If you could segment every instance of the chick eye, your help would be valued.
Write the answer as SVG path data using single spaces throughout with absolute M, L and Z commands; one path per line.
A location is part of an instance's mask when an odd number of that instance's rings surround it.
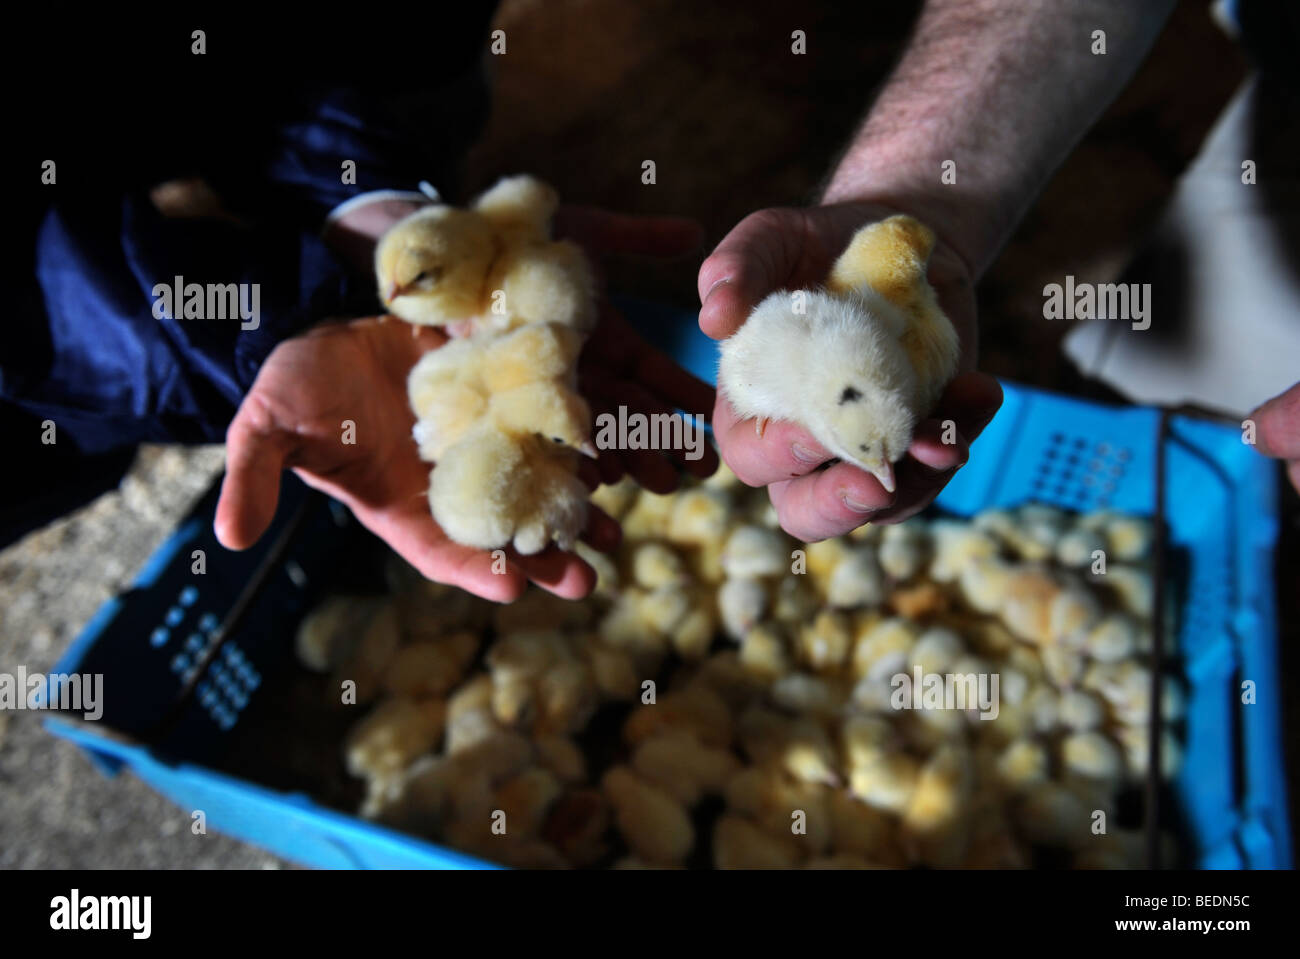
M 552 437 L 552 441 L 557 444 L 563 444 L 564 440 L 559 437 Z
M 846 386 L 839 397 L 839 402 L 841 405 L 847 402 L 855 401 L 861 398 L 862 394 L 855 388 L 851 386 Z
M 863 452 L 868 453 L 872 450 L 870 444 L 860 444 L 860 450 Z

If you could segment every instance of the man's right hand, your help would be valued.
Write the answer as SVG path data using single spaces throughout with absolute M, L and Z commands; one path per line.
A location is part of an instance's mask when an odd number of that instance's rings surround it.
M 873 476 L 846 462 L 819 470 L 832 456 L 808 432 L 789 422 L 773 422 L 759 438 L 751 420 L 740 421 L 721 392 L 717 396 L 712 425 L 723 458 L 742 481 L 752 486 L 766 486 L 783 528 L 801 541 L 814 541 L 843 534 L 867 522 L 890 523 L 904 520 L 930 504 L 968 457 L 969 446 L 1000 407 L 1003 393 L 994 378 L 974 371 L 976 348 L 974 285 L 967 263 L 940 237 L 930 261 L 929 277 L 943 309 L 956 328 L 963 346 L 959 371 L 930 417 L 919 425 L 906 458 L 897 465 L 897 493 L 889 494 Z M 811 208 L 776 208 L 759 211 L 743 219 L 705 260 L 699 272 L 700 326 L 709 337 L 723 340 L 741 326 L 755 306 L 773 290 L 809 288 L 824 283 L 836 259 L 860 227 L 902 211 L 871 203 L 847 203 Z M 955 445 L 939 442 L 945 418 L 956 422 L 959 435 Z

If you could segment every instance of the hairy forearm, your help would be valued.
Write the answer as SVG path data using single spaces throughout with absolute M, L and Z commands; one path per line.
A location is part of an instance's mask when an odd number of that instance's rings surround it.
M 831 177 L 822 201 L 828 203 L 868 200 L 902 208 L 930 221 L 978 277 L 985 269 L 1052 172 L 1133 75 L 1161 29 L 1176 0 L 928 0 L 906 50 Z M 1093 53 L 1094 32 L 1105 31 L 1105 54 Z

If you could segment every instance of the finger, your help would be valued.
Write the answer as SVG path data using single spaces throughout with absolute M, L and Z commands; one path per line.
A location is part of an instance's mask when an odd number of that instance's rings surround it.
M 803 428 L 789 421 L 770 421 L 759 438 L 754 419 L 740 420 L 720 393 L 714 414 L 714 432 L 723 458 L 741 481 L 754 488 L 808 474 L 834 457 Z
M 921 424 L 907 456 L 896 468 L 897 495 L 894 506 L 875 515 L 871 521 L 879 525 L 901 522 L 920 512 L 935 499 L 970 456 L 970 444 L 982 431 L 996 413 L 1002 402 L 1002 389 L 995 379 L 984 374 L 973 373 L 960 375 L 948 387 L 934 417 Z M 952 443 L 943 442 L 949 432 L 948 420 L 958 429 Z
M 983 373 L 969 372 L 957 375 L 946 388 L 930 418 L 940 422 L 952 420 L 958 432 L 971 444 L 975 441 L 1002 405 L 1004 393 L 996 378 Z
M 769 496 L 777 512 L 781 526 L 791 535 L 805 542 L 813 542 L 844 534 L 874 519 L 875 513 L 892 505 L 895 499 L 894 495 L 885 491 L 874 477 L 851 464 L 839 463 L 825 470 L 769 486 Z
M 503 564 L 490 552 L 462 545 L 450 540 L 433 519 L 424 495 L 382 510 L 371 510 L 360 504 L 348 503 L 359 521 L 388 544 L 427 579 L 461 588 L 485 599 L 497 602 L 511 602 L 522 593 L 528 583 L 524 571 L 508 560 Z M 314 479 L 296 470 L 307 481 Z
M 627 255 L 668 258 L 686 255 L 698 249 L 703 241 L 703 230 L 698 222 L 687 218 L 667 216 L 640 216 L 615 213 L 591 207 L 564 206 L 558 212 L 555 219 L 556 235 L 572 239 L 597 257 Z
M 1256 443 L 1258 451 L 1267 456 L 1289 460 L 1300 459 L 1300 382 L 1273 398 L 1254 411 L 1248 418 L 1256 423 Z
M 792 244 L 793 227 L 788 212 L 777 210 L 764 210 L 746 217 L 726 236 L 701 266 L 698 277 L 697 290 L 701 300 L 700 327 L 711 338 L 724 339 L 741 326 L 752 310 L 765 296 L 785 284 L 797 263 L 797 251 Z
M 214 531 L 220 543 L 228 549 L 243 550 L 254 544 L 270 524 L 276 512 L 282 469 L 293 442 L 292 437 L 271 427 L 257 397 L 251 393 L 241 405 L 227 432 L 226 466 L 214 522 Z
M 715 389 L 686 370 L 660 350 L 645 344 L 644 348 L 638 352 L 634 363 L 633 374 L 639 382 L 651 389 L 664 401 L 673 408 L 700 415 L 707 420 L 714 403 Z
M 529 580 L 551 593 L 566 599 L 580 599 L 588 595 L 595 586 L 596 574 L 593 568 L 575 554 L 563 552 L 553 545 L 542 552 L 528 556 L 512 555 L 508 563 L 522 570 Z
M 598 551 L 606 553 L 612 552 L 617 549 L 622 539 L 622 532 L 619 523 L 598 507 L 590 504 L 587 528 L 583 534 L 583 541 Z

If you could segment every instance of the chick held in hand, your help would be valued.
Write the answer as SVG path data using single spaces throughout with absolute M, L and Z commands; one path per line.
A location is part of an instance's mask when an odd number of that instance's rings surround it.
M 895 491 L 894 464 L 906 454 L 918 423 L 930 413 L 957 369 L 959 342 L 955 329 L 939 307 L 925 270 L 936 239 L 931 231 L 909 216 L 897 215 L 859 230 L 834 266 L 824 290 L 777 291 L 762 301 L 736 333 L 721 343 L 718 383 L 738 417 L 756 419 L 760 435 L 769 420 L 788 420 L 805 427 L 831 454 L 874 475 L 888 492 Z

